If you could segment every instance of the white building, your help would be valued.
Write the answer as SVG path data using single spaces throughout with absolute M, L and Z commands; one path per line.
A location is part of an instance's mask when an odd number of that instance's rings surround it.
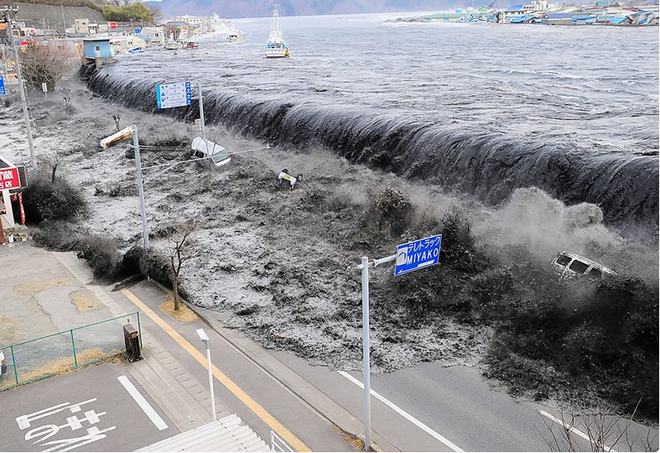
M 165 28 L 161 26 L 155 27 L 142 27 L 141 32 L 138 34 L 136 36 L 142 39 L 146 42 L 147 46 L 160 45 L 165 45 L 166 39 L 166 35 Z

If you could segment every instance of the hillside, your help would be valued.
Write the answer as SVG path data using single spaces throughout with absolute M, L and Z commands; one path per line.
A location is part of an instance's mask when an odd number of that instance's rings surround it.
M 35 2 L 12 2 L 0 1 L 0 4 L 11 4 L 19 7 L 19 11 L 16 19 L 21 22 L 25 22 L 28 26 L 32 26 L 41 28 L 44 24 L 48 27 L 63 32 L 63 19 L 70 28 L 76 19 L 87 18 L 92 22 L 103 22 L 104 18 L 100 11 L 100 7 L 92 1 L 86 0 L 43 0 Z
M 281 15 L 316 15 L 384 12 L 391 11 L 440 10 L 460 6 L 465 2 L 461 0 L 280 0 L 278 4 Z M 159 9 L 162 17 L 187 14 L 196 15 L 208 15 L 216 13 L 222 17 L 231 18 L 269 16 L 272 11 L 272 0 L 245 0 L 241 1 L 229 0 L 164 0 L 159 2 L 158 1 L 146 2 L 149 6 Z

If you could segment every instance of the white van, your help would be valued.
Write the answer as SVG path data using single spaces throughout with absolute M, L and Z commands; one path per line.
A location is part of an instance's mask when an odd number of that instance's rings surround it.
M 193 151 L 193 157 L 201 159 L 207 159 L 211 161 L 215 167 L 219 167 L 228 163 L 231 161 L 231 157 L 225 148 L 213 142 L 206 140 L 201 137 L 197 137 L 193 139 L 191 146 Z
M 600 264 L 575 253 L 565 251 L 561 251 L 554 259 L 552 263 L 561 273 L 562 277 L 567 276 L 587 276 L 591 278 L 600 279 L 606 274 L 611 275 L 615 275 L 614 271 Z

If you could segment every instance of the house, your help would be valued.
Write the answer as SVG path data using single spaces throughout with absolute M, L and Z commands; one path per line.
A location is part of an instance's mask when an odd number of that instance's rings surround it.
M 525 15 L 517 15 L 510 18 L 509 20 L 511 24 L 520 23 L 531 23 L 535 17 L 533 15 L 527 14 L 523 14 Z
M 146 42 L 147 46 L 158 45 L 165 45 L 166 39 L 165 27 L 142 27 L 139 33 L 135 35 L 140 38 Z
M 137 36 L 113 36 L 109 38 L 111 46 L 115 55 L 128 53 L 136 49 L 142 49 L 146 48 L 146 44 L 145 40 Z
M 574 13 L 565 13 L 550 13 L 546 14 L 545 18 L 544 23 L 551 25 L 571 25 L 573 22 L 572 18 Z
M 620 26 L 625 25 L 631 25 L 633 21 L 630 17 L 624 16 L 598 16 L 596 23 L 603 25 L 616 25 Z
M 83 39 L 83 47 L 84 57 L 87 63 L 96 63 L 98 67 L 103 64 L 114 63 L 114 51 L 109 37 L 99 37 L 97 38 L 89 38 Z
M 86 35 L 89 34 L 89 19 L 85 18 L 83 19 L 75 19 L 74 28 L 74 32 L 77 34 L 82 34 Z
M 596 15 L 588 14 L 583 14 L 581 15 L 576 15 L 572 16 L 571 20 L 573 25 L 588 25 L 595 24 L 596 22 L 597 17 Z

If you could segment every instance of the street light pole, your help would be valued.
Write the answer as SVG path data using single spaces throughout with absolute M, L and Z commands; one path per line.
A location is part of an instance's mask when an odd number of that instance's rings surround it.
M 136 175 L 138 187 L 142 222 L 143 243 L 144 251 L 147 252 L 149 248 L 149 241 L 146 216 L 143 180 L 140 151 L 139 142 L 138 129 L 137 125 L 132 126 L 133 134 L 133 142 L 135 154 L 136 170 Z
M 216 407 L 214 393 L 214 388 L 212 371 L 212 367 L 210 347 L 210 340 L 208 336 L 204 330 L 201 328 L 196 330 L 196 332 L 204 344 L 206 349 L 209 386 L 210 390 L 211 408 L 214 421 L 217 421 Z

